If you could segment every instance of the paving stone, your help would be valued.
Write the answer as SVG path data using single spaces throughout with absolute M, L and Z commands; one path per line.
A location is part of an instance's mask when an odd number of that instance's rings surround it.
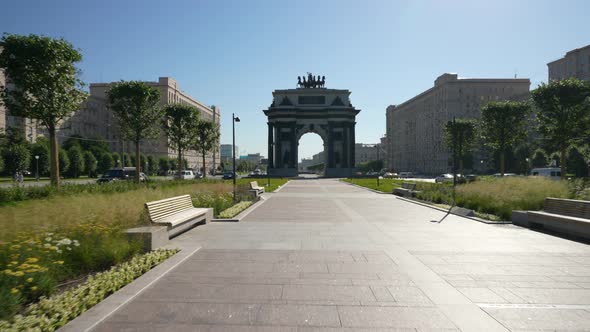
M 379 327 L 412 328 L 456 328 L 456 326 L 438 310 L 433 308 L 401 307 L 338 307 L 343 327 Z
M 337 308 L 336 306 L 324 306 L 302 305 L 263 305 L 257 317 L 256 322 L 261 325 L 280 325 L 303 326 L 341 326 Z
M 590 312 L 586 310 L 582 310 L 554 309 L 530 308 L 510 309 L 484 308 L 485 311 L 505 326 L 512 330 L 543 330 L 552 331 L 556 330 L 565 331 L 582 331 L 590 329 Z
M 285 285 L 283 288 L 283 299 L 290 300 L 321 300 L 344 301 L 376 300 L 369 286 L 325 285 Z

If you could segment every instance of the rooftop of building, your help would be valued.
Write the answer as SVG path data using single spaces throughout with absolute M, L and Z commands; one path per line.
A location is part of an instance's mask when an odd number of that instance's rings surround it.
M 474 78 L 460 77 L 455 73 L 444 73 L 435 79 L 434 86 L 413 97 L 402 103 L 397 105 L 391 105 L 387 107 L 386 111 L 392 111 L 412 102 L 413 101 L 418 99 L 423 96 L 428 94 L 438 87 L 448 83 L 528 83 L 530 86 L 530 79 L 526 78 Z
M 552 63 L 558 62 L 562 60 L 569 55 L 579 52 L 583 50 L 590 49 L 590 44 L 585 46 L 571 50 L 567 52 L 566 53 L 563 57 L 560 58 L 547 63 L 547 65 L 554 64 Z

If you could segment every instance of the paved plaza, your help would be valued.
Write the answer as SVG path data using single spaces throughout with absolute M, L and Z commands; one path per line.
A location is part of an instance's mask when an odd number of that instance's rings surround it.
M 240 222 L 214 223 L 199 227 L 173 240 L 170 246 L 182 248 L 185 256 L 176 266 L 118 307 L 113 313 L 93 326 L 96 331 L 378 331 L 590 331 L 590 246 L 584 244 L 510 225 L 491 225 L 451 215 L 441 223 L 432 222 L 445 216 L 442 212 L 402 200 L 390 195 L 379 194 L 332 179 L 292 180 L 278 192 L 266 194 L 264 202 L 253 209 Z M 79 319 L 77 323 L 98 314 L 91 310 Z

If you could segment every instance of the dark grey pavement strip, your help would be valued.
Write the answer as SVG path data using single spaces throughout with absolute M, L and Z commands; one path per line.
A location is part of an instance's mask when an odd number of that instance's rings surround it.
M 502 226 L 487 225 L 456 216 L 449 216 L 442 225 L 429 222 L 443 216 L 443 212 L 341 183 L 337 180 L 323 179 L 290 182 L 237 223 L 214 223 L 197 228 L 174 239 L 169 246 L 180 248 L 204 247 L 96 327 L 97 331 L 161 331 L 435 331 L 590 330 L 590 246 L 510 225 Z

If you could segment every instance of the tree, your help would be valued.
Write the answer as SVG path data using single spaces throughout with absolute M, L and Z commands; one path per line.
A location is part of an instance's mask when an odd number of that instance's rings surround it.
M 475 121 L 470 119 L 455 119 L 446 123 L 443 132 L 444 141 L 448 148 L 451 149 L 455 166 L 458 161 L 459 167 L 459 174 L 464 174 L 464 161 L 466 154 L 472 150 L 474 143 L 474 139 L 476 135 L 476 128 Z M 453 169 L 454 173 L 455 169 Z
M 114 167 L 115 162 L 113 159 L 113 155 L 107 152 L 105 152 L 100 155 L 97 166 L 97 171 L 100 175 L 105 173 L 110 169 Z
M 485 145 L 499 153 L 500 167 L 500 172 L 503 177 L 505 171 L 505 155 L 508 148 L 515 145 L 527 136 L 527 118 L 530 108 L 529 104 L 524 102 L 508 101 L 500 101 L 498 102 L 492 102 L 488 103 L 482 107 L 481 130 L 481 136 Z
M 566 167 L 569 172 L 574 174 L 577 177 L 583 177 L 588 176 L 588 166 L 587 162 L 588 154 L 588 150 L 577 146 L 571 146 L 567 151 Z
M 24 144 L 20 144 L 16 145 L 12 145 L 5 149 L 2 157 L 4 158 L 6 171 L 10 174 L 14 174 L 18 172 L 21 172 L 28 169 L 30 162 L 30 152 Z
M 14 88 L 4 90 L 0 93 L 3 102 L 7 107 L 11 114 L 36 119 L 48 130 L 50 142 L 50 165 L 51 183 L 59 189 L 59 162 L 58 153 L 59 149 L 56 132 L 60 121 L 79 108 L 82 101 L 86 98 L 86 94 L 80 90 L 83 84 L 79 78 L 79 71 L 74 65 L 82 60 L 81 54 L 67 40 L 34 35 L 23 36 L 11 34 L 5 34 L 0 42 L 0 46 L 3 50 L 0 54 L 0 68 L 4 68 L 7 81 L 12 84 Z
M 158 159 L 158 170 L 163 173 L 166 174 L 170 168 L 170 165 L 167 157 L 162 157 Z
M 112 167 L 122 167 L 122 159 L 120 154 L 116 152 L 114 152 L 111 154 L 114 164 L 113 164 L 114 166 Z
M 83 173 L 85 169 L 84 158 L 83 153 L 80 147 L 76 145 L 67 150 L 68 157 L 70 161 L 69 172 L 70 177 L 77 178 Z
M 537 149 L 533 154 L 532 162 L 532 166 L 536 168 L 546 167 L 548 164 L 548 158 L 546 152 L 540 149 Z
M 97 159 L 91 151 L 84 151 L 84 163 L 86 172 L 90 178 L 96 176 L 97 164 L 98 163 Z
M 147 156 L 148 168 L 148 174 L 153 176 L 154 175 L 156 174 L 158 170 L 158 166 L 156 160 L 153 155 L 149 155 Z
M 1 153 L 0 155 L 0 172 L 1 174 L 4 170 L 5 166 L 4 159 Z
M 110 107 L 118 121 L 123 136 L 128 139 L 134 142 L 135 146 L 136 164 L 135 180 L 138 184 L 140 180 L 140 142 L 142 139 L 155 137 L 158 133 L 159 126 L 163 112 L 158 106 L 160 98 L 160 93 L 158 89 L 143 82 L 135 81 L 126 82 L 122 81 L 113 85 L 108 92 L 108 98 Z
M 177 151 L 177 166 L 178 176 L 180 176 L 182 169 L 182 153 L 187 149 L 195 142 L 200 123 L 199 118 L 199 110 L 192 106 L 179 104 L 173 104 L 171 105 L 167 105 L 164 109 L 163 128 L 168 138 L 170 147 Z
M 70 162 L 67 151 L 60 147 L 58 156 L 59 160 L 59 173 L 62 174 L 66 174 L 70 166 Z
M 218 146 L 220 134 L 218 125 L 210 121 L 202 120 L 201 122 L 200 120 L 197 129 L 197 134 L 194 141 L 193 145 L 194 149 L 200 152 L 202 157 L 203 177 L 206 177 L 207 172 L 206 163 L 206 154 Z
M 131 167 L 132 163 L 131 162 L 130 157 L 128 153 L 123 152 L 123 153 L 120 154 L 120 162 L 123 168 L 124 167 Z
M 31 162 L 36 164 L 33 166 L 36 168 L 38 164 L 38 169 L 39 175 L 47 175 L 49 172 L 49 142 L 42 139 L 42 137 L 38 137 L 37 142 L 31 145 Z M 34 157 L 39 156 L 38 160 Z
M 538 130 L 547 140 L 559 150 L 560 160 L 565 160 L 568 147 L 586 138 L 590 120 L 590 84 L 575 78 L 571 78 L 557 81 L 552 81 L 548 84 L 542 83 L 536 90 L 532 91 L 532 97 L 537 108 Z M 567 171 L 565 163 L 562 163 L 561 177 L 565 177 Z
M 515 148 L 514 153 L 515 164 L 514 166 L 516 174 L 525 174 L 525 175 L 529 173 L 530 163 L 530 159 L 529 159 L 531 155 L 530 148 L 528 144 L 520 144 Z

